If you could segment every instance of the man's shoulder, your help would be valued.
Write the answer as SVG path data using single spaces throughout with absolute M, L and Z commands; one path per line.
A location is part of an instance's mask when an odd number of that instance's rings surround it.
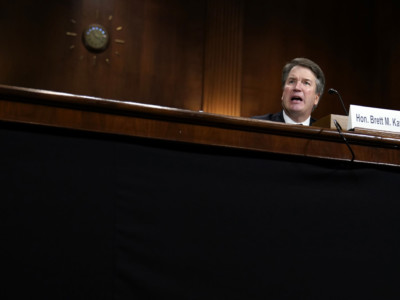
M 254 116 L 252 117 L 253 119 L 266 120 L 278 122 L 284 122 L 283 111 L 276 113 L 270 113 L 258 116 Z

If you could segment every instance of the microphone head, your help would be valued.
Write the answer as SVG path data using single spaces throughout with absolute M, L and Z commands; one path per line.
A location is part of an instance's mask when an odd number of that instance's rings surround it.
M 329 94 L 338 94 L 337 90 L 333 89 L 334 88 L 330 88 L 328 91 Z
M 347 116 L 348 114 L 347 109 L 346 109 L 343 101 L 341 96 L 340 95 L 338 91 L 332 88 L 331 87 L 328 91 L 329 94 L 336 94 L 338 97 L 342 105 L 343 109 L 346 114 Z

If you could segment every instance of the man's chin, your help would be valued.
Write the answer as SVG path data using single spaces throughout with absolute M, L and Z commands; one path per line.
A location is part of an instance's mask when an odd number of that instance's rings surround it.
M 292 113 L 295 114 L 300 114 L 304 113 L 304 106 L 300 103 L 301 104 L 290 105 L 287 110 Z

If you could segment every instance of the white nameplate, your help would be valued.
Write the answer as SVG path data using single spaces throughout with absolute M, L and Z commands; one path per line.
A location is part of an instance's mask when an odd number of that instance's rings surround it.
M 376 108 L 354 105 L 350 105 L 349 117 L 348 124 L 348 130 L 356 128 L 363 128 L 377 130 L 385 131 L 400 132 L 400 111 Z

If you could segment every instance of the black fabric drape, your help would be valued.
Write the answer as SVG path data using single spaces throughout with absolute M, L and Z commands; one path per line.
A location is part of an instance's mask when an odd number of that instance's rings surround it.
M 399 276 L 399 212 L 398 191 L 400 172 L 396 169 L 258 153 L 168 142 L 153 141 L 0 123 L 0 176 L 4 226 L 3 261 L 7 278 L 4 292 L 7 300 L 37 295 L 44 299 L 154 299 L 165 298 L 186 299 L 374 299 L 397 299 L 400 294 L 397 287 Z

